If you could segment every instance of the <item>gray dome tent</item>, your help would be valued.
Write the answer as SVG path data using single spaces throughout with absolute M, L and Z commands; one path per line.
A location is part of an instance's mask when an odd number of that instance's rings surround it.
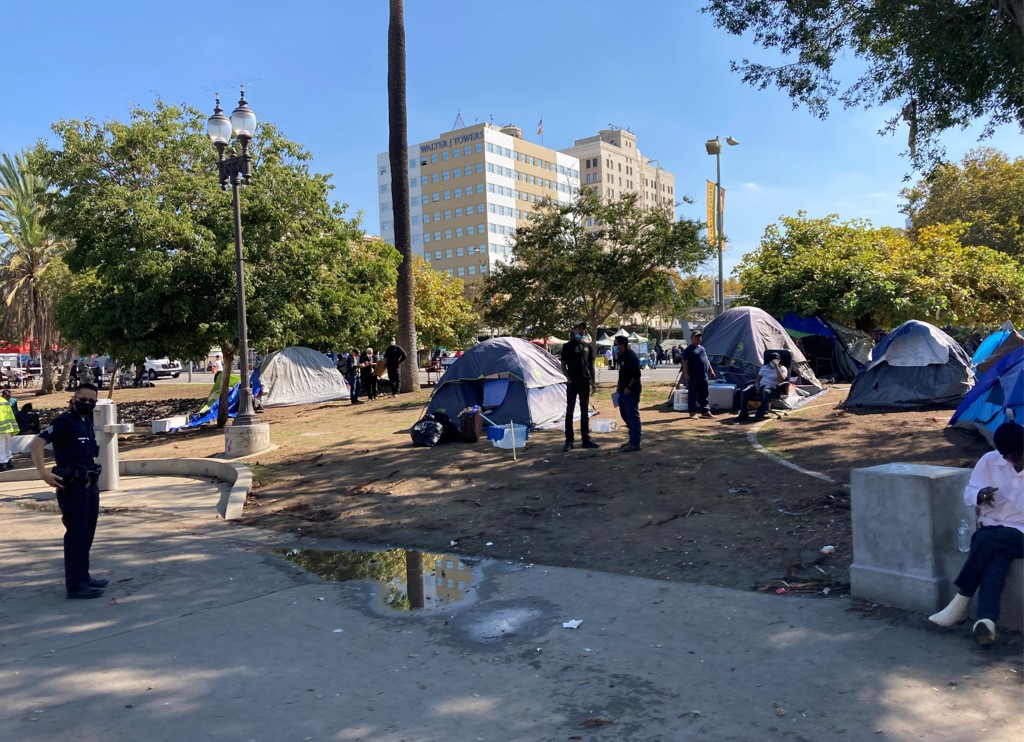
M 499 425 L 514 422 L 534 428 L 554 427 L 562 423 L 565 417 L 567 380 L 562 372 L 559 361 L 535 344 L 513 337 L 490 338 L 468 350 L 451 365 L 440 379 L 428 405 L 427 413 L 442 412 L 454 420 L 464 408 L 476 405 L 482 406 L 488 419 Z
M 894 330 L 872 349 L 867 367 L 852 383 L 845 406 L 890 407 L 957 406 L 974 384 L 974 376 L 971 370 L 971 359 L 958 343 L 943 331 L 926 322 L 910 320 Z

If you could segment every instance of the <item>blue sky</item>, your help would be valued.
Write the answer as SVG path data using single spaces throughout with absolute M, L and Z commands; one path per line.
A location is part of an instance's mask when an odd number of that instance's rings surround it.
M 717 135 L 736 137 L 741 146 L 727 148 L 722 157 L 722 182 L 727 191 L 725 226 L 730 242 L 725 259 L 727 273 L 743 253 L 755 247 L 767 225 L 803 209 L 812 217 L 837 212 L 842 219 L 868 218 L 878 225 L 903 225 L 899 194 L 910 165 L 900 154 L 906 143 L 905 128 L 894 138 L 877 135 L 890 110 L 835 110 L 821 122 L 774 90 L 754 91 L 728 70 L 730 59 L 777 60 L 772 55 L 713 28 L 697 0 L 641 0 L 631 3 L 596 0 L 520 0 L 515 3 L 406 0 L 409 136 L 415 144 L 450 129 L 459 111 L 466 122 L 517 123 L 532 140 L 543 116 L 545 146 L 563 148 L 612 124 L 635 131 L 641 151 L 675 173 L 677 194 L 689 194 L 697 203 L 681 207 L 678 215 L 701 219 L 704 181 L 715 177 L 715 161 L 705 153 L 704 141 Z M 245 82 L 249 102 L 261 120 L 270 120 L 313 153 L 315 170 L 333 173 L 334 197 L 362 214 L 367 231 L 378 232 L 375 155 L 387 148 L 386 61 L 387 0 L 255 0 L 235 6 L 188 0 L 165 3 L 52 0 L 46 3 L 10 3 L 4 8 L 6 57 L 15 70 L 4 90 L 0 151 L 14 152 L 50 135 L 49 124 L 62 118 L 126 119 L 129 105 L 151 106 L 157 97 L 212 112 L 214 91 L 222 91 L 226 110 L 236 104 L 238 82 Z M 1018 130 L 1004 127 L 989 143 L 1013 157 L 1024 156 L 1024 140 Z M 951 133 L 945 140 L 950 158 L 958 159 L 976 144 L 977 130 Z

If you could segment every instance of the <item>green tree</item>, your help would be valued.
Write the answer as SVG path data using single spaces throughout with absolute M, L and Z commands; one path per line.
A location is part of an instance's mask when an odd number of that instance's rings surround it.
M 830 100 L 837 97 L 845 107 L 871 107 L 896 103 L 903 111 L 886 122 L 885 131 L 893 132 L 902 117 L 910 125 L 909 152 L 916 167 L 939 160 L 943 151 L 937 140 L 942 132 L 987 118 L 984 134 L 989 136 L 996 126 L 1009 123 L 1024 128 L 1024 12 L 1020 0 L 926 0 L 912 3 L 887 0 L 710 0 L 702 8 L 718 27 L 734 35 L 752 34 L 755 45 L 780 52 L 786 61 L 776 66 L 744 60 L 731 66 L 746 82 L 760 89 L 776 86 L 821 119 L 827 117 Z M 850 54 L 862 61 L 865 69 L 855 81 L 845 83 L 836 77 L 835 66 Z
M 47 291 L 42 290 L 41 282 L 54 265 L 61 264 L 67 245 L 54 236 L 43 221 L 48 183 L 32 171 L 25 155 L 20 153 L 13 156 L 4 153 L 0 159 L 0 295 L 4 309 L 2 317 L 3 333 L 21 343 L 28 335 L 31 339 L 30 355 L 39 354 L 42 368 L 42 391 L 53 392 L 52 348 L 60 339 L 55 327 L 53 304 L 55 285 Z
M 389 0 L 388 60 L 389 165 L 391 173 L 392 212 L 394 217 L 395 242 L 402 259 L 398 272 L 397 293 L 398 331 L 399 344 L 408 350 L 401 374 L 401 392 L 411 392 L 418 387 L 418 373 L 416 353 L 417 342 L 413 256 L 411 239 L 408 168 L 408 143 L 406 92 L 406 50 L 403 0 Z
M 795 217 L 786 217 L 766 229 L 759 248 L 745 256 L 737 269 L 748 302 L 778 316 L 788 312 L 825 317 L 869 331 L 876 326 L 892 327 L 909 319 L 935 320 L 935 314 L 952 321 L 1000 321 L 1009 318 L 1017 322 L 1024 312 L 1024 272 L 1015 260 L 988 248 L 965 246 L 959 240 L 966 227 L 961 224 L 924 228 L 916 238 L 900 230 L 887 227 L 875 228 L 865 220 L 839 221 L 836 215 L 811 220 L 801 212 Z
M 448 347 L 464 347 L 474 342 L 480 325 L 480 318 L 463 294 L 463 282 L 457 278 L 433 269 L 428 262 L 418 256 L 414 256 L 412 262 L 415 291 L 415 323 L 420 344 L 426 348 Z M 391 317 L 384 330 L 383 337 L 389 337 L 395 334 L 398 322 L 397 290 L 389 290 L 385 295 L 385 302 Z M 415 355 L 412 349 L 407 349 L 410 355 Z
M 105 350 L 123 366 L 152 354 L 184 358 L 204 358 L 212 346 L 221 346 L 229 369 L 238 347 L 231 195 L 218 187 L 214 152 L 205 133 L 205 118 L 198 110 L 157 102 L 155 110 L 132 109 L 130 122 L 61 121 L 53 127 L 60 141 L 54 149 L 41 144 L 34 155 L 41 173 L 55 185 L 48 218 L 55 233 L 75 239 L 65 259 L 82 281 L 58 309 L 63 328 L 86 349 Z M 394 278 L 393 249 L 354 253 L 352 246 L 363 242 L 358 223 L 344 218 L 342 206 L 330 206 L 328 176 L 309 172 L 310 154 L 267 123 L 260 125 L 253 142 L 254 178 L 241 193 L 250 346 L 267 350 L 307 338 L 344 337 L 368 332 L 359 322 L 383 323 L 383 313 L 372 309 L 374 300 Z M 222 389 L 220 426 L 226 422 L 227 384 Z
M 961 240 L 963 245 L 988 247 L 1010 254 L 1020 259 L 1024 258 L 1024 156 L 1011 161 L 1005 154 L 991 148 L 979 148 L 968 153 L 959 164 L 951 163 L 938 165 L 925 177 L 900 194 L 907 200 L 901 210 L 910 217 L 912 229 L 916 232 L 924 227 L 961 221 L 970 225 Z
M 675 300 L 671 276 L 676 270 L 691 271 L 710 256 L 711 248 L 701 236 L 702 224 L 691 220 L 676 221 L 665 209 L 643 209 L 634 193 L 615 201 L 603 201 L 589 188 L 584 188 L 568 203 L 545 201 L 529 216 L 527 224 L 515 232 L 511 262 L 497 267 L 484 281 L 483 295 L 490 300 L 484 311 L 486 323 L 518 333 L 529 331 L 536 337 L 563 332 L 582 317 L 595 329 L 617 314 L 649 314 L 656 306 L 671 306 Z

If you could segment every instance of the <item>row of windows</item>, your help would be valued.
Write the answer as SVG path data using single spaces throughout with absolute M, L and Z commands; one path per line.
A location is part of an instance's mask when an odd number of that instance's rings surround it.
M 486 254 L 489 248 L 491 253 L 495 255 L 503 255 L 507 256 L 509 252 L 508 246 L 495 243 L 489 243 L 476 246 L 450 248 L 443 250 L 436 250 L 433 254 L 433 260 L 441 260 L 443 254 L 445 259 L 451 259 L 454 257 L 464 257 L 465 255 L 480 254 Z M 431 257 L 430 251 L 424 251 L 424 258 L 430 261 Z
M 487 152 L 503 156 L 524 164 L 536 167 L 554 172 L 560 175 L 569 175 L 570 177 L 579 178 L 579 171 L 573 168 L 511 150 L 502 146 L 489 143 L 487 145 Z
M 453 229 L 440 230 L 432 232 L 423 232 L 422 237 L 422 243 L 428 243 L 445 239 L 450 239 L 479 234 L 484 234 L 489 230 L 491 234 L 509 235 L 514 234 L 516 227 L 491 223 L 488 225 L 482 224 L 475 226 L 471 225 L 464 228 L 460 227 Z M 420 244 L 420 235 L 414 234 L 412 240 L 413 244 Z
M 451 277 L 458 276 L 463 278 L 466 274 L 466 269 L 463 267 L 458 267 L 457 270 L 450 268 L 442 271 Z M 475 275 L 476 271 L 476 266 L 469 266 L 468 275 Z M 487 272 L 487 267 L 481 264 L 479 273 L 484 276 Z
M 449 161 L 450 158 L 458 158 L 463 155 L 468 156 L 473 152 L 479 153 L 483 151 L 482 143 L 478 143 L 474 145 L 467 145 L 460 150 L 458 147 L 450 149 L 443 150 L 440 155 L 440 161 Z M 432 153 L 429 157 L 429 162 L 435 164 L 439 161 L 439 157 L 437 153 Z M 420 164 L 424 166 L 428 163 L 428 158 L 424 156 L 420 160 Z M 410 160 L 410 167 L 414 166 L 414 160 Z

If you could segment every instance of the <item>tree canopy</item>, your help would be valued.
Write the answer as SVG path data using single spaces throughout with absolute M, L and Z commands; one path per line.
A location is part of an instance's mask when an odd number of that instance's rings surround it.
M 901 210 L 910 217 L 912 230 L 916 233 L 925 227 L 961 221 L 969 225 L 962 238 L 963 245 L 989 247 L 1014 256 L 1019 260 L 1024 259 L 1024 156 L 1011 160 L 1004 154 L 992 148 L 979 148 L 968 153 L 960 163 L 946 163 L 938 165 L 925 177 L 901 193 L 907 202 Z
M 1017 261 L 989 248 L 962 245 L 961 240 L 968 228 L 962 223 L 924 227 L 914 236 L 890 227 L 874 228 L 868 221 L 856 220 L 840 223 L 835 215 L 813 220 L 801 212 L 795 217 L 786 217 L 766 229 L 758 249 L 744 256 L 737 270 L 748 302 L 778 316 L 790 311 L 805 315 L 817 315 L 870 331 L 874 326 L 892 327 L 910 319 L 995 323 L 1010 319 L 1019 324 L 1024 316 L 1024 270 Z
M 667 210 L 641 208 L 636 194 L 627 194 L 618 200 L 604 201 L 589 188 L 582 188 L 570 203 L 542 202 L 529 217 L 527 224 L 515 231 L 510 263 L 500 265 L 484 280 L 484 317 L 487 324 L 520 333 L 531 332 L 535 337 L 561 332 L 582 318 L 594 329 L 616 314 L 649 313 L 654 307 L 674 305 L 672 274 L 676 270 L 692 271 L 709 257 L 713 250 L 702 237 L 702 224 L 692 220 L 675 220 Z
M 412 256 L 415 315 L 415 324 L 420 347 L 435 348 L 442 347 L 449 348 L 466 347 L 474 342 L 480 325 L 480 318 L 463 294 L 463 283 L 460 279 L 434 269 L 422 257 Z M 384 298 L 391 317 L 384 329 L 386 337 L 397 336 L 399 314 L 396 288 L 389 288 Z M 406 348 L 411 356 L 414 349 Z
M 902 119 L 910 124 L 909 151 L 916 167 L 942 158 L 938 137 L 944 131 L 985 120 L 984 135 L 990 135 L 997 126 L 1010 123 L 1024 128 L 1024 9 L 1020 0 L 928 0 L 914 3 L 885 0 L 710 0 L 702 8 L 718 27 L 736 36 L 751 33 L 757 46 L 778 50 L 785 59 L 774 66 L 745 59 L 731 64 L 745 82 L 762 89 L 773 85 L 790 95 L 795 105 L 805 105 L 813 115 L 826 118 L 831 100 L 837 97 L 845 107 L 864 107 L 897 104 L 903 112 L 886 121 L 885 130 L 893 131 Z M 866 67 L 855 81 L 842 82 L 834 69 L 848 53 L 862 61 Z
M 86 349 L 107 352 L 120 363 L 138 362 L 149 354 L 201 359 L 217 344 L 224 350 L 226 366 L 237 350 L 236 278 L 231 193 L 220 190 L 216 168 L 216 154 L 205 133 L 205 118 L 198 110 L 157 102 L 155 110 L 131 109 L 130 122 L 62 121 L 53 126 L 60 142 L 54 149 L 40 143 L 33 157 L 41 173 L 56 186 L 50 200 L 49 225 L 58 234 L 75 240 L 65 259 L 72 270 L 83 278 L 57 310 L 61 326 Z M 268 350 L 303 340 L 329 343 L 380 328 L 386 310 L 375 300 L 396 278 L 397 252 L 382 243 L 375 250 L 364 246 L 357 221 L 344 219 L 342 207 L 330 205 L 328 176 L 309 172 L 310 153 L 284 137 L 272 124 L 260 124 L 252 145 L 254 177 L 241 191 L 250 347 Z

